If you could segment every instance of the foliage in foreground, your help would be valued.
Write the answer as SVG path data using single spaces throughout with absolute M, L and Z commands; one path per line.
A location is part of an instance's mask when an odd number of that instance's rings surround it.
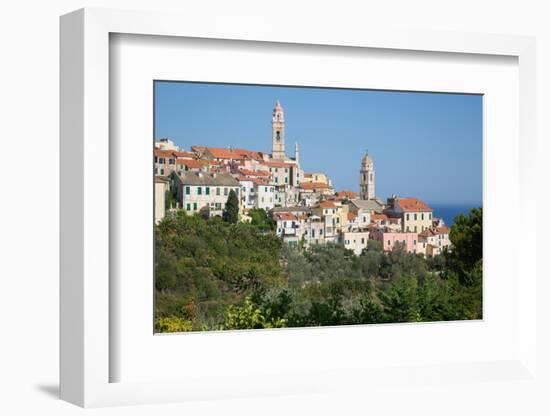
M 482 239 L 481 226 L 482 212 L 480 208 L 458 218 L 451 231 L 451 239 L 456 250 L 428 259 L 405 251 L 399 247 L 385 254 L 379 244 L 371 241 L 360 257 L 338 244 L 315 246 L 308 250 L 284 244 L 269 230 L 268 217 L 259 211 L 250 223 L 230 223 L 217 218 L 206 220 L 181 214 L 168 217 L 156 228 L 156 330 L 162 332 L 179 332 L 196 330 L 249 329 L 333 325 L 477 319 L 482 318 Z

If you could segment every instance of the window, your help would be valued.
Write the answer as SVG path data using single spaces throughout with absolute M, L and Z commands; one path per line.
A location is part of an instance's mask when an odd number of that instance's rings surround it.
M 421 216 L 421 220 L 424 220 L 424 215 L 422 212 Z
M 175 160 L 173 159 L 169 159 L 169 163 L 170 165 L 174 165 L 175 164 Z
M 415 212 L 414 216 L 414 220 L 417 220 L 417 215 Z
M 210 187 L 206 187 L 206 193 L 205 191 L 206 195 L 210 195 Z
M 288 173 L 288 168 L 285 168 L 285 173 Z
M 161 168 L 160 173 L 162 175 L 164 175 L 165 171 L 163 168 Z
M 191 205 L 192 204 L 188 203 L 186 205 L 186 210 L 189 211 L 191 210 Z
M 430 212 L 429 214 L 429 218 L 431 221 L 432 217 L 432 215 Z
M 216 189 L 216 195 L 219 196 L 220 194 L 220 189 L 218 186 Z
M 407 222 L 409 219 L 409 215 L 407 212 L 406 217 Z
M 417 244 L 416 240 L 413 240 L 413 245 L 416 245 Z
M 278 183 L 278 177 L 275 177 L 275 182 Z
M 224 196 L 227 196 L 228 194 L 228 188 L 224 188 Z
M 160 158 L 159 161 L 160 164 L 165 164 L 166 162 L 165 163 L 165 158 Z
M 186 195 L 190 195 L 190 186 L 186 186 L 185 193 Z
M 323 230 L 321 228 L 319 231 L 319 235 L 322 235 L 323 234 Z
M 198 195 L 202 195 L 202 187 L 199 186 L 197 189 L 197 191 Z
M 218 210 L 222 209 L 221 208 L 221 203 L 215 203 L 215 208 Z
M 417 226 L 414 227 L 414 232 L 417 232 Z
M 388 246 L 391 245 L 391 241 L 389 239 L 388 242 Z
M 288 183 L 288 177 L 285 177 L 285 183 Z
M 363 238 L 361 238 L 361 244 L 365 244 L 365 239 Z
M 193 203 L 193 210 L 196 211 L 197 209 L 197 203 L 195 203 L 197 202 Z
M 280 139 L 280 131 L 276 131 L 276 140 L 279 141 L 280 141 L 281 137 Z
M 265 187 L 265 192 L 268 192 L 268 187 Z

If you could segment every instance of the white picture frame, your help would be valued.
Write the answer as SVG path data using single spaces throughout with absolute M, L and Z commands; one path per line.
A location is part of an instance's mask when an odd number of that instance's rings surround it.
M 390 50 L 424 51 L 448 54 L 497 55 L 517 58 L 519 71 L 519 137 L 518 180 L 519 212 L 526 215 L 534 197 L 535 141 L 535 44 L 533 38 L 501 35 L 382 31 L 378 29 L 351 28 L 342 32 L 309 31 L 305 35 L 299 28 L 289 27 L 282 33 L 276 25 L 250 26 L 235 33 L 231 24 L 220 21 L 210 27 L 205 27 L 190 16 L 161 13 L 120 11 L 100 9 L 82 9 L 61 18 L 61 364 L 61 398 L 84 407 L 189 400 L 201 398 L 232 397 L 272 394 L 321 392 L 357 388 L 406 380 L 411 371 L 385 367 L 377 368 L 321 367 L 316 371 L 294 374 L 284 371 L 270 374 L 269 378 L 232 383 L 222 374 L 214 381 L 196 375 L 184 380 L 113 382 L 112 368 L 121 358 L 112 346 L 111 312 L 117 308 L 109 294 L 116 290 L 109 279 L 113 266 L 110 250 L 110 228 L 112 224 L 109 189 L 113 169 L 109 146 L 110 128 L 110 74 L 109 70 L 110 34 L 116 34 L 213 39 L 253 42 L 308 45 L 330 45 L 334 48 L 364 48 Z M 514 381 L 537 380 L 536 345 L 536 289 L 535 251 L 527 249 L 528 242 L 536 239 L 534 227 L 525 227 L 519 241 L 518 262 L 524 274 L 519 282 L 517 299 L 517 349 L 497 361 L 417 363 L 414 379 L 429 384 L 436 380 L 479 383 L 485 379 Z M 335 329 L 328 329 L 322 337 L 336 337 Z M 239 337 L 241 342 L 255 334 L 249 332 Z

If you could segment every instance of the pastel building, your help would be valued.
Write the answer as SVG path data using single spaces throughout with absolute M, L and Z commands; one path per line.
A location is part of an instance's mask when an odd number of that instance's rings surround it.
M 186 172 L 182 174 L 173 173 L 171 177 L 173 182 L 173 192 L 181 207 L 189 214 L 201 213 L 210 216 L 222 215 L 226 203 L 231 190 L 235 191 L 240 201 L 240 184 L 233 176 L 228 173 Z
M 340 237 L 341 241 L 345 248 L 353 251 L 355 255 L 359 256 L 366 247 L 367 249 L 367 245 L 369 237 L 369 231 L 350 231 L 342 232 Z
M 402 231 L 407 232 L 413 232 L 418 233 L 423 231 L 432 227 L 432 209 L 424 203 L 416 198 L 401 198 L 394 196 L 392 198 L 388 198 L 388 206 L 383 212 L 389 217 L 396 218 L 400 218 L 402 223 Z
M 407 252 L 416 252 L 417 247 L 418 243 L 418 233 L 408 232 L 397 232 L 385 231 L 374 229 L 370 234 L 371 238 L 381 242 L 383 247 L 383 251 L 390 251 L 394 249 L 398 244 L 403 246 Z

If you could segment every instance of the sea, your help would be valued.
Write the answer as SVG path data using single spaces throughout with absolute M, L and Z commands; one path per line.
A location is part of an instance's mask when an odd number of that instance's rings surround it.
M 450 227 L 454 224 L 454 218 L 461 213 L 467 215 L 472 208 L 477 208 L 481 207 L 481 204 L 449 204 L 427 203 L 433 210 L 433 216 L 435 217 L 442 218 L 446 225 Z

